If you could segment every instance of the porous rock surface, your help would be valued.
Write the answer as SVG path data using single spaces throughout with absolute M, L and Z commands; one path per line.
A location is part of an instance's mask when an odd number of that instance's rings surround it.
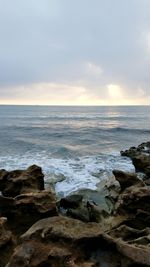
M 113 173 L 120 187 L 119 191 L 115 184 L 109 191 L 114 208 L 108 213 L 101 205 L 90 200 L 85 202 L 83 196 L 79 195 L 75 195 L 64 198 L 56 203 L 55 193 L 51 190 L 48 191 L 44 190 L 42 171 L 38 166 L 31 166 L 25 171 L 20 171 L 8 172 L 4 170 L 0 170 L 0 187 L 2 194 L 0 197 L 0 249 L 1 256 L 0 263 L 1 267 L 75 267 L 100 267 L 104 266 L 111 267 L 139 267 L 150 266 L 150 188 L 148 184 L 149 157 L 150 149 L 150 141 L 141 145 L 137 148 L 133 147 L 125 152 L 121 152 L 123 156 L 130 156 L 137 171 L 141 171 L 146 175 L 144 180 L 139 179 L 137 173 L 126 173 L 119 170 L 114 170 Z M 12 227 L 13 221 L 15 221 L 15 227 Z M 140 159 L 138 166 L 135 162 Z M 18 183 L 17 179 L 25 182 Z

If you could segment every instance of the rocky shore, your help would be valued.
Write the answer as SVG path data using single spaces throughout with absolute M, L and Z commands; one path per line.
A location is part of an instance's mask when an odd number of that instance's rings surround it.
M 130 157 L 135 167 L 136 173 L 126 173 L 120 170 L 113 170 L 113 182 L 104 184 L 102 188 L 94 196 L 94 192 L 90 192 L 85 195 L 83 191 L 58 200 L 52 188 L 44 189 L 44 176 L 41 168 L 35 165 L 31 166 L 26 170 L 15 170 L 9 172 L 3 169 L 0 172 L 0 267 L 90 267 L 138 267 L 150 266 L 150 142 L 148 142 L 121 152 L 122 156 Z

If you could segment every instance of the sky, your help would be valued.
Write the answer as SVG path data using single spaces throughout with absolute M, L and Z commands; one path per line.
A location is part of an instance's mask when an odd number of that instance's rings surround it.
M 24 104 L 47 105 L 150 105 L 150 0 L 35 0 L 0 0 L 0 104 Z

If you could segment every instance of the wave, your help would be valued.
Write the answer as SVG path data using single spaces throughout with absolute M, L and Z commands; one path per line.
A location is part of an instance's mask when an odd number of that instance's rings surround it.
M 145 129 L 131 128 L 117 127 L 113 127 L 115 128 L 106 129 L 106 131 L 119 132 L 124 132 L 139 133 L 150 134 L 150 129 Z
M 45 175 L 45 183 L 56 183 L 55 190 L 58 196 L 64 196 L 74 192 L 81 189 L 87 189 L 96 190 L 98 183 L 103 180 L 108 179 L 112 176 L 112 169 L 120 169 L 126 171 L 134 171 L 134 168 L 130 160 L 119 155 L 112 155 L 101 154 L 94 156 L 90 156 L 74 158 L 62 159 L 64 158 L 56 158 L 51 155 L 49 155 L 45 151 L 38 153 L 25 153 L 23 156 L 17 155 L 3 157 L 0 157 L 0 167 L 8 170 L 17 169 L 23 169 L 33 164 L 41 166 Z

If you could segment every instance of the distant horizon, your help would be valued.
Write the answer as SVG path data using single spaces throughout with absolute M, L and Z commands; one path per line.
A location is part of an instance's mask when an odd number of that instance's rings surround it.
M 150 106 L 150 104 L 140 105 L 142 104 L 137 104 L 121 105 L 61 105 L 55 104 L 57 105 L 38 104 L 1 104 L 0 102 L 0 106 L 46 106 L 51 107 L 49 106 L 60 107 L 116 107 L 114 106 L 123 107 L 133 106 L 137 107 L 135 106 L 139 107 Z

